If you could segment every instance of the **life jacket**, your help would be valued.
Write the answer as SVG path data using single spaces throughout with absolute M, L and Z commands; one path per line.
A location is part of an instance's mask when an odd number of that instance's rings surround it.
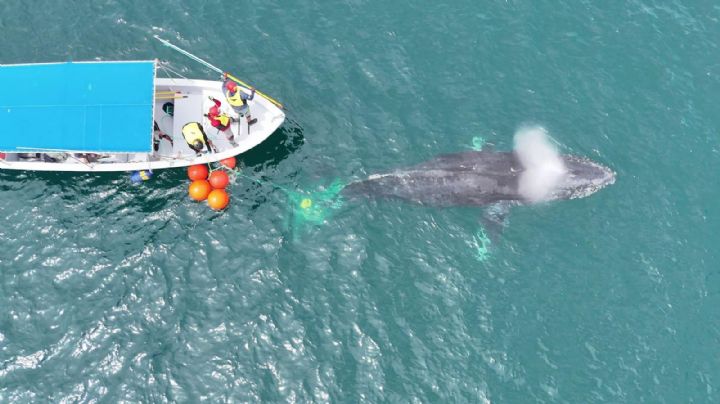
M 218 106 L 214 106 L 209 109 L 207 116 L 211 122 L 211 124 L 215 127 L 219 126 L 224 128 L 228 127 L 230 121 L 230 117 L 226 114 L 220 112 Z
M 226 127 L 229 125 L 230 121 L 230 117 L 225 114 L 215 115 L 214 119 L 217 120 L 222 127 Z
M 242 106 L 246 104 L 246 102 L 243 98 L 243 93 L 238 87 L 233 95 L 225 86 L 224 93 L 226 98 L 229 104 L 234 107 L 238 107 Z
M 193 146 L 198 139 L 202 143 L 204 147 L 208 147 L 205 141 L 205 134 L 203 128 L 199 122 L 190 122 L 183 126 L 182 131 L 183 136 L 188 145 Z

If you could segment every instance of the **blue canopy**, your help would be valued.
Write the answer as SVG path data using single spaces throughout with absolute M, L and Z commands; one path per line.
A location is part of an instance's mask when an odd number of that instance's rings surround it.
M 152 143 L 155 64 L 151 61 L 138 62 L 73 62 L 52 64 L 0 65 L 0 152 L 55 151 L 113 152 L 117 153 L 150 152 Z

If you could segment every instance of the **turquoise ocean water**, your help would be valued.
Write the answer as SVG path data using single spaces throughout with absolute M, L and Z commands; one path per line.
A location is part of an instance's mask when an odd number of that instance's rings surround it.
M 132 186 L 125 174 L 81 175 L 0 171 L 0 402 L 259 402 L 460 402 L 667 403 L 720 401 L 720 207 L 720 113 L 720 6 L 710 1 L 367 1 L 78 1 L 0 1 L 0 63 L 160 58 L 188 77 L 213 78 L 214 74 L 151 40 L 155 33 L 235 73 L 288 105 L 288 122 L 266 142 L 241 158 L 245 176 L 233 183 L 231 208 L 219 214 L 187 199 L 184 171 L 163 171 L 143 186 Z M 508 151 L 515 131 L 526 123 L 546 127 L 563 152 L 587 156 L 616 170 L 617 183 L 589 198 L 513 209 L 507 226 L 484 255 L 479 208 L 435 209 L 388 201 L 360 200 L 319 207 L 312 215 L 298 210 L 298 197 L 268 183 L 317 197 L 333 192 L 333 184 L 424 161 L 438 154 L 471 149 L 478 137 Z M 50 124 L 39 118 L 27 135 Z

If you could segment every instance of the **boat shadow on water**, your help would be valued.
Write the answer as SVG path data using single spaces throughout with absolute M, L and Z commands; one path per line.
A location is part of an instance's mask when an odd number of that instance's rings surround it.
M 296 121 L 289 119 L 277 131 L 262 143 L 237 158 L 240 175 L 236 187 L 250 210 L 255 210 L 267 202 L 273 192 L 279 191 L 285 194 L 289 189 L 275 184 L 294 184 L 285 186 L 295 188 L 294 181 L 301 171 L 300 164 L 290 165 L 281 169 L 280 164 L 298 151 L 305 143 L 302 127 Z
M 245 167 L 254 171 L 264 171 L 275 168 L 283 161 L 300 148 L 304 143 L 303 129 L 295 120 L 287 119 L 285 124 L 280 127 L 269 137 L 262 143 L 243 154 L 238 157 L 238 163 Z

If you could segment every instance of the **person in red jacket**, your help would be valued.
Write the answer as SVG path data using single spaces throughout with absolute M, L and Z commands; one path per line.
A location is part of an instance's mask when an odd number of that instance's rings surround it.
M 216 104 L 211 107 L 206 115 L 209 119 L 212 126 L 222 131 L 226 131 L 230 127 L 230 123 L 234 120 L 230 116 L 220 111 L 221 101 L 218 100 L 211 96 L 208 98 Z

